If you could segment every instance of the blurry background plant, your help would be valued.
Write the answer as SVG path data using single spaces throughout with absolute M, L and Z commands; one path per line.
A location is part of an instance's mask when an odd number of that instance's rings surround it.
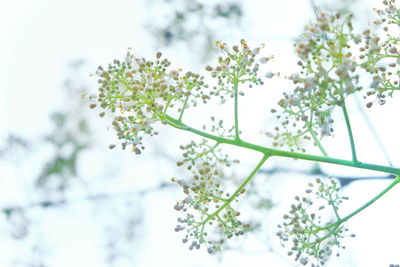
M 10 262 L 4 262 L 4 265 L 48 266 L 45 260 L 51 230 L 47 231 L 42 228 L 45 221 L 54 216 L 55 210 L 67 212 L 83 206 L 88 212 L 83 220 L 101 218 L 101 223 L 96 223 L 99 233 L 103 232 L 103 237 L 99 236 L 99 240 L 105 248 L 102 257 L 106 263 L 110 266 L 122 259 L 134 262 L 130 253 L 132 241 L 138 234 L 138 226 L 141 222 L 141 202 L 139 196 L 148 191 L 124 191 L 99 192 L 96 186 L 99 181 L 88 181 L 81 174 L 83 168 L 79 165 L 82 160 L 82 154 L 92 148 L 93 140 L 86 108 L 80 97 L 87 90 L 85 82 L 86 72 L 82 70 L 85 64 L 81 59 L 69 64 L 68 78 L 64 83 L 62 93 L 67 100 L 61 108 L 50 116 L 53 127 L 52 131 L 44 136 L 29 140 L 29 144 L 21 138 L 11 134 L 1 150 L 3 160 L 14 162 L 16 168 L 20 168 L 41 155 L 46 155 L 29 175 L 21 170 L 17 177 L 21 181 L 20 188 L 26 195 L 18 201 L 2 203 L 3 225 L 12 238 L 19 240 L 21 249 L 31 249 L 31 256 L 10 258 Z M 109 171 L 110 166 L 98 166 L 103 174 Z
M 93 86 L 88 80 L 87 73 L 96 69 L 80 60 L 70 64 L 69 80 L 63 85 L 62 108 L 53 108 L 50 116 L 51 126 L 36 137 L 20 132 L 5 139 L 4 145 L 0 147 L 2 166 L 2 180 L 17 177 L 21 184 L 15 186 L 17 190 L 1 202 L 3 214 L 1 228 L 6 237 L 2 240 L 2 266 L 59 266 L 63 260 L 70 267 L 71 255 L 76 259 L 72 262 L 85 266 L 85 259 L 89 265 L 108 266 L 134 266 L 146 262 L 145 266 L 153 266 L 154 260 L 139 254 L 153 252 L 166 261 L 175 258 L 157 247 L 157 243 L 170 244 L 178 237 L 172 233 L 176 221 L 167 222 L 158 230 L 143 224 L 162 218 L 172 218 L 176 215 L 171 209 L 164 212 L 158 200 L 164 199 L 168 207 L 173 207 L 176 196 L 170 196 L 162 191 L 178 192 L 163 182 L 169 177 L 183 175 L 183 171 L 174 171 L 164 168 L 165 162 L 170 164 L 179 158 L 163 140 L 157 139 L 151 141 L 166 149 L 146 149 L 147 158 L 140 160 L 115 151 L 107 156 L 99 152 L 111 141 L 94 138 L 104 125 L 99 125 L 87 111 L 79 96 Z M 273 45 L 276 40 L 278 47 L 296 37 L 293 33 L 278 35 L 279 29 L 271 34 L 265 34 L 272 24 L 276 29 L 276 23 L 250 20 L 260 3 L 256 1 L 169 1 L 153 0 L 145 2 L 142 24 L 150 30 L 156 48 L 168 46 L 167 52 L 180 54 L 182 46 L 192 55 L 196 52 L 203 61 L 209 60 L 215 39 L 229 40 L 244 37 L 259 41 L 269 41 L 269 48 L 277 50 Z M 313 165 L 306 166 L 295 164 L 288 169 L 285 163 L 276 160 L 273 167 L 261 172 L 268 174 L 269 180 L 256 179 L 248 189 L 250 201 L 240 207 L 255 224 L 250 229 L 254 234 L 245 238 L 242 243 L 229 244 L 230 248 L 238 253 L 226 252 L 219 256 L 224 264 L 240 266 L 242 259 L 265 261 L 265 255 L 272 264 L 290 266 L 279 246 L 273 241 L 276 222 L 273 218 L 289 205 L 284 196 L 308 183 L 309 178 L 326 174 L 329 168 Z M 308 5 L 310 18 L 313 11 L 320 12 L 324 5 L 345 13 L 358 3 L 354 1 L 318 1 L 310 2 L 304 1 L 298 5 Z M 266 14 L 276 13 L 285 20 L 289 19 L 288 10 L 278 13 L 276 4 L 273 0 L 261 9 Z M 341 182 L 346 184 L 357 179 L 346 179 L 348 174 L 338 173 Z M 181 255 L 183 250 L 178 250 L 184 266 L 189 266 L 187 260 L 195 257 Z M 360 16 L 370 8 L 359 4 L 355 9 Z M 158 237 L 167 231 L 172 231 L 164 243 Z M 152 176 L 156 177 L 150 187 L 142 182 Z M 234 183 L 238 183 L 239 172 L 230 174 Z M 81 254 L 70 248 L 82 243 Z M 153 232 L 153 242 L 147 241 L 143 236 Z M 90 255 L 89 250 L 101 250 L 96 256 Z M 119 43 L 121 50 L 133 44 Z M 398 259 L 394 256 L 385 260 L 393 263 Z M 70 259 L 62 260 L 64 250 Z M 154 162 L 154 155 L 158 164 L 150 165 L 146 161 Z M 133 168 L 125 168 L 133 162 L 137 162 Z M 252 163 L 253 156 L 249 158 L 244 164 Z M 256 256 L 248 250 L 262 252 Z M 64 242 L 53 240 L 52 234 Z M 283 6 L 297 5 L 292 1 Z M 128 189 L 126 180 L 133 181 Z M 143 243 L 148 250 L 139 249 Z M 59 235 L 60 228 L 64 231 L 65 235 Z M 159 171 L 150 172 L 156 166 Z M 104 139 L 113 140 L 106 134 Z M 370 180 L 377 177 L 366 175 Z M 178 241 L 175 246 L 183 246 Z M 111 53 L 114 58 L 115 48 Z M 123 31 L 123 35 L 131 34 Z
M 243 1 L 212 1 L 190 0 L 152 0 L 146 2 L 153 15 L 148 16 L 146 25 L 155 36 L 158 44 L 166 46 L 175 46 L 180 42 L 189 48 L 201 51 L 198 59 L 207 60 L 214 50 L 213 42 L 217 39 L 221 39 L 241 30 L 241 23 L 243 15 Z

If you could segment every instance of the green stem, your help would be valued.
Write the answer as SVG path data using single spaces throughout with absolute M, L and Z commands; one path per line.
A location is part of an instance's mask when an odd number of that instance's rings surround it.
M 172 97 L 170 97 L 167 102 L 165 106 L 162 114 L 165 115 L 166 115 L 166 113 L 172 100 Z
M 234 94 L 234 111 L 235 129 L 235 138 L 236 140 L 240 140 L 239 133 L 239 127 L 238 110 L 238 89 L 239 79 L 236 77 L 233 78 Z
M 217 141 L 212 147 L 209 147 L 209 150 L 203 151 L 205 152 L 200 153 L 194 158 L 188 158 L 188 160 L 193 161 L 197 160 L 198 159 L 211 152 L 214 152 L 215 148 L 217 148 L 219 144 Z
M 211 214 L 208 215 L 206 219 L 196 226 L 197 227 L 202 226 L 214 217 L 219 215 L 220 212 L 224 209 L 241 193 L 244 188 L 251 180 L 269 157 L 273 156 L 277 156 L 300 159 L 314 161 L 353 167 L 363 169 L 373 170 L 388 173 L 396 174 L 396 178 L 393 182 L 377 195 L 366 203 L 345 217 L 341 219 L 335 208 L 334 209 L 337 221 L 324 227 L 319 228 L 319 231 L 328 230 L 330 233 L 317 241 L 320 242 L 329 237 L 332 233 L 338 229 L 341 224 L 345 222 L 371 205 L 393 188 L 396 184 L 400 183 L 400 169 L 391 167 L 373 164 L 363 163 L 356 160 L 351 161 L 324 156 L 324 157 L 300 153 L 278 150 L 264 147 L 238 139 L 230 139 L 214 135 L 192 128 L 173 118 L 168 115 L 165 115 L 166 123 L 176 128 L 194 133 L 198 135 L 215 141 L 220 144 L 228 144 L 245 148 L 263 153 L 263 157 L 256 167 L 251 173 L 236 190 L 225 202 L 224 204 Z M 344 110 L 345 112 L 345 107 L 343 104 Z
M 397 176 L 396 179 L 383 190 L 377 195 L 369 201 L 359 208 L 353 212 L 342 219 L 340 220 L 343 222 L 348 220 L 352 217 L 360 212 L 372 204 L 376 201 L 393 188 L 396 184 L 400 183 L 400 176 Z
M 334 211 L 335 215 L 338 220 L 340 220 L 340 217 L 338 213 L 338 209 L 336 205 L 334 203 L 331 195 L 329 192 L 329 198 L 328 202 L 332 207 Z
M 351 147 L 352 155 L 352 161 L 355 163 L 359 162 L 358 161 L 357 159 L 355 145 L 350 122 L 347 111 L 344 98 L 342 98 L 341 105 L 345 119 L 348 133 Z
M 333 223 L 322 228 L 321 229 L 321 230 L 325 229 L 329 229 L 332 227 L 338 226 L 344 222 L 345 222 L 371 205 L 384 195 L 393 188 L 396 184 L 400 183 L 400 176 L 397 176 L 395 180 L 391 182 L 388 186 L 377 195 L 370 200 L 359 208 L 354 211 L 345 217 Z
M 243 182 L 227 200 L 226 202 L 215 211 L 212 214 L 208 215 L 206 219 L 198 225 L 195 227 L 200 227 L 198 226 L 203 225 L 206 223 L 211 219 L 216 216 L 232 202 L 241 192 L 244 188 L 251 180 L 258 171 L 269 157 L 268 155 L 264 154 L 262 159 L 261 160 L 250 174 Z
M 400 58 L 400 56 L 399 55 L 385 54 L 378 54 L 378 56 L 382 57 L 380 59 L 387 57 L 396 58 Z
M 315 133 L 311 127 L 309 127 L 309 131 L 313 139 L 313 140 L 320 150 L 322 154 L 326 157 L 329 157 L 326 151 L 323 147 Z
M 255 168 L 246 179 L 237 189 L 228 200 L 229 203 L 228 204 L 233 201 L 242 190 L 250 181 L 253 177 L 258 171 L 269 157 L 269 155 L 264 154 L 263 157 Z
M 320 238 L 317 236 L 315 237 L 319 238 L 315 241 L 310 243 L 307 243 L 307 246 L 312 246 L 322 244 L 320 243 L 328 238 L 339 228 L 340 224 L 334 224 L 330 226 L 335 228 L 332 228 L 334 229 L 328 231 L 328 233 L 324 236 Z M 325 229 L 324 227 L 323 229 Z M 329 227 L 328 229 L 330 229 Z
M 189 97 L 189 96 L 190 95 L 186 96 L 183 106 L 180 112 L 178 120 L 181 121 L 182 121 L 183 114 L 186 108 Z
M 191 127 L 173 118 L 166 114 L 165 118 L 165 122 L 170 125 L 178 129 L 191 132 L 200 136 L 213 140 L 222 144 L 228 144 L 249 149 L 255 151 L 257 151 L 270 156 L 275 156 L 299 159 L 333 164 L 363 169 L 378 171 L 391 174 L 400 175 L 400 169 L 392 167 L 379 165 L 360 162 L 355 162 L 347 160 L 339 159 L 335 158 L 318 156 L 307 154 L 273 149 L 261 146 L 241 140 L 235 140 L 213 135 Z

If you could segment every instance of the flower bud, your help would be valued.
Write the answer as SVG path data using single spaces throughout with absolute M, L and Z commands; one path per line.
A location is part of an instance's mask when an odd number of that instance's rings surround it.
M 206 71 L 211 71 L 214 69 L 210 66 L 208 64 L 205 68 Z

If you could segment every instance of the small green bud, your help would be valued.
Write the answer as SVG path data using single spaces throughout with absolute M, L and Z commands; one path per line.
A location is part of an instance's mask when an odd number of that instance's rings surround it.
M 208 64 L 205 68 L 206 71 L 212 71 L 213 69 L 214 68 L 209 65 Z

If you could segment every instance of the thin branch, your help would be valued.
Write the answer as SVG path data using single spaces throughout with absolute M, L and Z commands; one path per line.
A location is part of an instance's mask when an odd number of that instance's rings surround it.
M 234 111 L 235 129 L 235 138 L 236 140 L 240 140 L 239 133 L 240 133 L 239 128 L 238 109 L 238 82 L 239 84 L 238 78 L 234 78 L 233 82 L 234 86 Z
M 198 225 L 197 225 L 193 228 L 196 228 L 200 226 L 205 224 L 214 217 L 218 216 L 219 213 L 228 206 L 231 202 L 235 200 L 245 187 L 252 179 L 258 172 L 265 162 L 269 157 L 269 155 L 265 154 L 264 153 L 263 157 L 257 165 L 250 174 L 243 182 L 235 191 L 224 204 L 211 214 L 203 221 Z
M 336 158 L 326 157 L 317 156 L 308 154 L 288 151 L 279 150 L 261 146 L 255 144 L 240 140 L 234 140 L 210 134 L 200 130 L 191 127 L 187 125 L 182 123 L 170 116 L 166 114 L 166 123 L 176 128 L 187 131 L 191 132 L 198 135 L 218 142 L 222 144 L 229 144 L 235 146 L 246 148 L 255 151 L 257 151 L 270 156 L 276 156 L 283 157 L 300 159 L 318 162 L 322 162 L 339 165 L 346 166 L 363 169 L 373 170 L 393 174 L 400 175 L 400 169 L 392 167 L 374 164 L 359 162 L 355 162 Z
M 379 193 L 374 197 L 366 203 L 359 208 L 354 211 L 345 217 L 337 221 L 322 228 L 320 229 L 329 229 L 334 226 L 337 226 L 348 220 L 352 217 L 359 213 L 371 205 L 384 195 L 389 191 L 396 185 L 399 183 L 400 183 L 400 176 L 397 176 L 395 180 L 391 183 Z
M 190 95 L 186 96 L 183 106 L 180 112 L 178 120 L 181 121 L 182 121 L 182 119 L 184 112 L 186 108 L 189 97 L 189 96 Z
M 34 202 L 30 204 L 24 205 L 13 205 L 5 206 L 0 209 L 2 212 L 8 214 L 18 210 L 25 210 L 35 208 L 47 209 L 48 208 L 57 208 L 61 206 L 76 204 L 80 204 L 85 201 L 94 201 L 113 198 L 121 197 L 125 198 L 126 197 L 130 197 L 139 195 L 140 196 L 153 192 L 157 190 L 161 190 L 173 186 L 173 183 L 167 183 L 163 182 L 157 186 L 145 189 L 138 191 L 134 191 L 118 192 L 110 194 L 106 193 L 101 193 L 93 194 L 80 198 L 69 199 L 53 200 L 49 200 Z
M 326 151 L 323 147 L 321 143 L 318 139 L 318 138 L 315 133 L 311 127 L 309 127 L 309 131 L 312 137 L 314 142 L 320 150 L 322 154 L 326 157 L 329 157 Z
M 342 98 L 341 105 L 345 120 L 349 138 L 350 144 L 351 145 L 352 159 L 353 162 L 356 163 L 358 162 L 356 152 L 353 135 L 349 118 L 346 107 L 344 98 Z

